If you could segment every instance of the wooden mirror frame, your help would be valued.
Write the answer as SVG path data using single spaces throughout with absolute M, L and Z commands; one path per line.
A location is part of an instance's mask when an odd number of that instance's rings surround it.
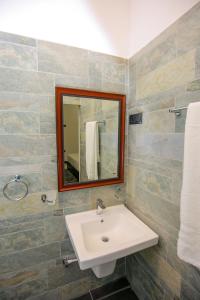
M 125 137 L 125 116 L 126 96 L 124 95 L 93 91 L 60 87 L 56 87 L 56 122 L 57 144 L 58 170 L 58 191 L 63 192 L 71 190 L 81 189 L 95 187 L 109 185 L 123 183 L 124 181 L 124 159 Z M 63 105 L 62 97 L 68 95 L 79 97 L 94 98 L 108 100 L 113 100 L 119 101 L 119 114 L 120 126 L 121 126 L 119 134 L 119 176 L 116 178 L 97 180 L 99 181 L 92 181 L 80 183 L 70 183 L 64 186 L 63 175 L 63 165 L 64 161 L 63 148 L 63 131 L 62 127 L 63 113 L 62 109 Z

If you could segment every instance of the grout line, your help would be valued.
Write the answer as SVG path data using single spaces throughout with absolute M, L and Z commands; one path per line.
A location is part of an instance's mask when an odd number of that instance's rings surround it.
M 16 94 L 20 94 L 28 96 L 30 95 L 31 96 L 46 97 L 55 97 L 55 94 L 51 93 L 53 94 L 47 93 L 48 94 L 43 94 L 39 92 L 32 92 L 30 93 L 22 90 L 20 91 L 15 91 L 5 90 L 1 90 L 0 93 Z M 33 72 L 37 73 L 36 71 Z M 0 69 L 1 71 L 1 66 Z
M 83 79 L 83 76 L 81 75 L 76 75 L 78 74 L 73 75 L 69 73 L 58 73 L 47 71 L 40 70 L 34 69 L 27 69 L 27 70 L 23 68 L 16 67 L 12 67 L 0 65 L 0 69 L 16 70 L 25 72 L 29 72 L 41 74 L 48 74 L 52 76 L 69 77 L 67 78 Z M 121 94 L 125 94 L 126 92 L 126 90 L 124 88 L 128 87 L 126 86 L 128 85 L 122 82 L 118 82 L 113 80 L 109 81 L 105 81 L 104 79 L 104 83 L 108 83 L 115 84 L 122 86 L 123 86 L 123 92 L 118 93 Z M 77 87 L 81 85 L 77 84 L 71 83 L 70 86 L 73 87 Z M 55 85 L 58 86 L 60 86 L 60 84 Z M 87 80 L 87 85 L 88 83 L 88 78 Z M 50 94 L 54 96 L 56 95 L 52 94 Z M 11 91 L 6 91 L 9 92 Z
M 53 244 L 54 245 L 56 244 L 57 245 L 61 243 L 57 241 L 53 242 L 45 241 L 44 243 L 37 246 L 31 247 L 32 248 L 23 249 L 15 251 L 5 254 L 0 255 L 0 258 L 6 256 L 18 254 L 21 253 L 19 254 L 23 253 L 22 254 L 27 251 L 27 252 L 31 250 L 39 248 L 43 248 L 44 246 L 48 246 Z M 58 258 L 58 256 L 54 256 L 56 257 L 50 257 L 50 259 L 44 261 L 44 263 L 51 259 L 54 260 Z M 29 267 L 27 266 L 25 267 L 23 268 L 25 268 Z M 59 252 L 60 254 L 60 251 Z
M 37 65 L 36 68 L 29 68 L 31 69 L 27 68 L 27 69 L 24 67 L 16 66 L 12 66 L 0 65 L 0 69 L 14 70 L 26 72 L 36 72 L 37 74 Z
M 1 108 L 0 113 L 4 112 L 17 113 L 32 113 L 39 114 L 39 111 L 24 110 L 19 110 L 15 109 L 17 110 L 13 109 L 2 109 Z
M 44 229 L 44 225 L 41 225 L 37 227 L 33 227 L 31 230 L 31 228 L 29 229 L 21 230 L 9 233 L 1 234 L 1 237 L 4 238 L 4 237 L 7 238 L 8 236 L 16 234 L 30 231 L 34 231 L 38 229 Z M 25 222 L 28 223 L 30 222 Z
M 23 47 L 37 48 L 36 47 L 36 45 L 31 45 L 20 43 L 15 42 L 4 39 L 5 40 L 1 39 L 3 40 L 0 39 L 0 43 L 9 44 L 18 46 Z M 32 39 L 36 41 L 38 40 Z
M 41 134 L 40 133 L 38 130 L 38 132 L 30 133 L 29 132 L 25 133 L 26 132 L 22 133 L 16 132 L 17 133 L 13 132 L 15 133 L 10 133 L 4 132 L 6 133 L 0 133 L 0 136 L 27 136 L 25 137 L 32 136 L 36 136 L 36 137 Z M 42 133 L 42 135 L 49 135 L 48 133 L 46 134 Z M 52 135 L 51 133 L 50 135 Z
M 0 89 L 0 93 L 5 93 L 21 95 L 22 94 L 28 96 L 26 95 L 35 96 L 44 97 L 48 97 L 48 95 L 36 93 L 34 92 L 27 92 L 15 91 L 1 90 Z M 53 96 L 53 95 L 54 94 L 50 95 Z
M 39 55 L 37 54 L 39 54 L 38 47 L 38 40 L 36 40 L 36 69 L 37 73 L 39 70 L 38 66 L 38 62 L 39 58 L 38 60 Z

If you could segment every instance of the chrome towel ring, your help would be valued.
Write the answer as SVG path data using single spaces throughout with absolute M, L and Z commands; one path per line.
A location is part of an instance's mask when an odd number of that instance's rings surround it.
M 6 183 L 3 189 L 3 194 L 8 200 L 17 201 L 18 201 L 26 197 L 28 193 L 28 186 L 26 182 L 21 179 L 21 175 L 15 175 L 14 179 L 10 180 L 7 184 Z M 12 183 L 14 182 L 24 185 L 25 189 L 25 191 L 24 195 L 20 197 L 12 198 L 7 194 L 6 190 L 8 186 Z

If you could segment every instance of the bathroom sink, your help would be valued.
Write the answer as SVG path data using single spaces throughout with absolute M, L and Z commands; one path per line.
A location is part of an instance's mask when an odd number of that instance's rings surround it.
M 118 206 L 107 207 L 102 215 L 97 215 L 95 210 L 67 215 L 65 217 L 67 227 L 72 244 L 81 270 L 92 268 L 97 277 L 103 277 L 98 271 L 96 267 L 100 266 L 109 267 L 114 270 L 116 260 L 120 258 L 131 254 L 152 246 L 157 244 L 158 240 L 158 235 L 155 233 L 123 205 L 116 205 Z

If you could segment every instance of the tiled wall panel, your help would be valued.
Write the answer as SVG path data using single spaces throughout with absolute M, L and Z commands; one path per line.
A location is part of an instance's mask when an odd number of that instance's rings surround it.
M 60 193 L 57 198 L 56 206 L 48 206 L 40 201 L 41 194 L 49 190 L 57 190 L 57 169 L 55 123 L 55 86 L 61 86 L 115 92 L 126 93 L 127 87 L 127 61 L 121 58 L 110 56 L 76 48 L 32 39 L 7 33 L 0 32 L 0 299 L 71 299 L 87 292 L 89 288 L 93 288 L 124 275 L 125 265 L 123 259 L 118 265 L 114 274 L 102 280 L 97 280 L 91 271 L 81 271 L 76 263 L 65 269 L 62 263 L 62 256 L 71 253 L 73 250 L 65 227 L 64 214 L 87 210 L 95 207 L 95 200 L 100 196 L 107 205 L 124 203 L 125 195 L 124 185 L 119 185 Z M 3 185 L 16 174 L 21 174 L 28 183 L 30 192 L 27 198 L 18 202 L 12 202 L 5 199 L 2 193 Z
M 180 260 L 177 256 L 177 240 L 180 223 L 180 195 L 182 179 L 182 166 L 184 142 L 184 131 L 186 112 L 183 112 L 181 117 L 176 117 L 168 112 L 170 107 L 186 106 L 191 102 L 200 101 L 200 57 L 199 53 L 200 45 L 200 4 L 197 5 L 143 49 L 129 60 L 129 88 L 128 113 L 143 112 L 143 125 L 129 126 L 128 131 L 128 176 L 127 181 L 128 205 L 134 213 L 160 235 L 159 245 L 127 258 L 127 274 L 133 288 L 140 299 L 166 299 L 200 299 L 200 291 L 199 287 L 200 277 L 199 270 Z

